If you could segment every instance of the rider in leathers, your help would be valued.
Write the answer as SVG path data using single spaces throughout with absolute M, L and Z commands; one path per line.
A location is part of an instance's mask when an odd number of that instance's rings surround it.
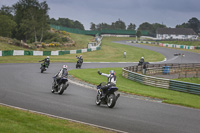
M 77 60 L 78 59 L 77 64 L 79 60 L 81 64 L 82 62 L 83 64 L 83 58 L 81 54 L 79 57 L 76 56 Z
M 63 67 L 55 76 L 55 80 L 54 78 L 55 82 L 55 86 L 57 86 L 59 82 L 62 77 L 66 77 L 67 79 L 68 75 L 68 70 L 67 72 L 68 66 L 67 65 L 63 65 Z M 68 83 L 67 86 L 69 85 Z
M 101 87 L 103 93 L 101 99 L 105 98 L 105 97 L 107 93 L 107 89 L 111 87 L 112 86 L 116 86 L 116 80 L 117 80 L 115 75 L 115 71 L 113 70 L 111 70 L 109 74 L 102 73 L 99 71 L 98 70 L 98 74 L 104 76 L 108 78 L 108 82 L 105 86 Z
M 50 60 L 48 55 L 46 58 L 38 62 L 40 62 L 44 61 L 45 64 L 47 68 L 48 68 L 50 64 Z

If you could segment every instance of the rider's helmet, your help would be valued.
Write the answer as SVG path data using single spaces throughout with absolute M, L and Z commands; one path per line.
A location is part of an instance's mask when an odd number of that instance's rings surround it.
M 141 57 L 141 59 L 144 59 L 144 57 Z
M 63 69 L 66 68 L 64 69 L 68 69 L 68 66 L 67 65 L 63 65 Z
M 47 59 L 49 59 L 49 56 L 47 56 Z
M 110 73 L 111 75 L 115 75 L 115 71 L 113 70 L 111 70 Z

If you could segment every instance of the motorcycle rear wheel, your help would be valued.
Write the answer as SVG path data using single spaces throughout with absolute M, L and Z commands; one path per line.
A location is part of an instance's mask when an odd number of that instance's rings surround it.
M 66 85 L 65 84 L 61 84 L 60 87 L 59 91 L 58 92 L 59 96 L 60 94 L 61 96 L 66 88 Z

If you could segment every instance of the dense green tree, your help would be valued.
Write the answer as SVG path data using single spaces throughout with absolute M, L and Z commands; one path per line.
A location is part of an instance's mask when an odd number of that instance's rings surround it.
M 139 27 L 138 30 L 143 31 L 148 31 L 149 35 L 152 36 L 156 36 L 156 30 L 159 28 L 166 28 L 166 25 L 161 24 L 157 23 L 149 24 L 151 23 L 146 22 L 142 23 Z
M 53 18 L 52 17 L 49 21 L 50 24 L 57 25 L 70 28 L 74 28 L 82 30 L 84 30 L 84 28 L 83 24 L 76 20 L 77 21 L 74 21 L 68 18 L 60 18 L 57 20 Z
M 126 26 L 124 22 L 123 21 L 119 19 L 119 20 L 113 23 L 112 22 L 112 27 L 114 27 L 114 29 L 121 30 L 126 30 Z
M 12 20 L 13 18 L 13 14 L 12 14 L 14 10 L 13 9 L 12 7 L 6 6 L 3 5 L 0 10 L 0 15 L 5 15 L 11 18 Z
M 149 35 L 154 36 L 154 29 L 153 25 L 147 22 L 142 23 L 140 26 L 139 24 L 139 28 L 136 30 L 143 31 L 144 31 L 144 30 L 149 32 Z
M 8 16 L 4 15 L 0 15 L 0 36 L 9 37 L 13 36 L 12 35 L 12 33 L 16 26 L 16 23 Z
M 189 27 L 193 29 L 196 33 L 200 33 L 200 21 L 196 18 L 194 17 L 192 18 L 188 21 Z
M 96 30 L 96 26 L 92 21 L 91 24 L 90 30 Z
M 49 18 L 48 13 L 47 15 L 49 9 L 47 4 L 46 1 L 39 3 L 38 0 L 18 0 L 20 1 L 13 5 L 13 6 L 15 10 L 15 20 L 17 24 L 16 35 L 17 38 L 21 40 L 21 39 L 25 40 L 29 40 L 34 38 L 35 42 L 39 41 L 38 40 L 38 36 L 40 39 L 40 41 L 42 41 L 43 35 L 45 31 L 46 33 L 49 28 L 48 23 L 47 25 L 48 16 Z
M 98 30 L 126 30 L 126 26 L 124 22 L 119 19 L 118 21 L 114 22 L 113 21 L 111 25 L 110 25 L 106 23 L 100 23 L 96 25 L 93 23 L 91 23 L 91 27 L 93 30 L 95 25 L 95 29 Z
M 138 30 L 136 33 L 136 35 L 138 38 L 142 35 L 141 31 Z
M 74 28 L 82 30 L 84 30 L 84 28 L 83 24 L 82 24 L 78 21 L 74 21 L 73 25 L 74 23 Z
M 127 30 L 135 30 L 136 29 L 136 25 L 132 23 L 130 23 L 127 28 Z
M 153 30 L 153 35 L 156 35 L 156 30 L 159 28 L 166 28 L 166 25 L 161 24 L 157 23 L 153 23 L 152 25 L 154 29 Z
M 190 28 L 190 27 L 188 23 L 184 23 L 180 25 L 176 25 L 176 28 Z
M 59 25 L 57 20 L 54 18 L 52 18 L 48 20 L 48 23 L 54 25 Z
M 196 33 L 200 33 L 200 21 L 196 18 L 194 17 L 190 19 L 189 20 L 187 23 L 183 23 L 180 25 L 176 25 L 176 28 L 192 28 Z

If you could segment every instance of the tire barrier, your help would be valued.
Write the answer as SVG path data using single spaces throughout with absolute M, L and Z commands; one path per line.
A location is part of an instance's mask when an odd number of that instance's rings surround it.
M 157 42 L 153 42 L 143 41 L 127 41 L 130 43 L 138 43 L 151 44 L 155 44 L 160 46 L 163 47 L 177 48 L 186 49 L 200 49 L 200 46 L 189 46 L 185 45 L 173 44 L 165 44 Z
M 122 68 L 122 76 L 133 81 L 138 82 L 142 84 L 151 86 L 156 87 L 172 90 L 177 91 L 193 94 L 200 95 L 200 84 L 191 83 L 179 81 L 167 79 L 154 77 L 153 76 L 149 76 L 141 74 L 131 71 L 133 67 L 124 67 L 126 68 Z
M 88 52 L 95 51 L 95 50 L 99 50 L 101 49 L 100 45 L 99 47 L 94 47 L 85 49 L 75 50 L 61 51 L 63 50 L 59 51 L 34 51 L 18 50 L 10 50 L 0 51 L 0 56 L 17 56 L 22 55 L 20 56 L 24 55 L 39 56 L 45 56 L 58 55 L 73 54 Z

